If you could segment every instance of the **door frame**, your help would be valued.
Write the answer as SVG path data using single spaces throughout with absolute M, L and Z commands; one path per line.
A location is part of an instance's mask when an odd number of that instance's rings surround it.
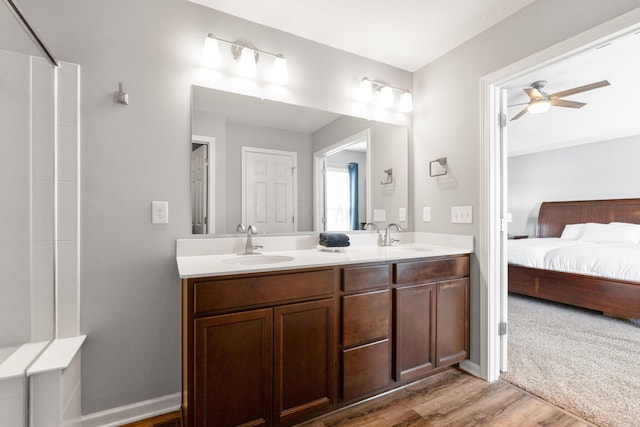
M 371 174 L 370 170 L 371 158 L 371 133 L 369 127 L 342 140 L 313 153 L 313 218 L 314 230 L 319 232 L 324 230 L 323 218 L 325 209 L 324 186 L 324 178 L 325 158 L 330 155 L 340 151 L 352 144 L 365 139 L 367 147 L 366 151 L 365 190 L 365 203 L 366 209 L 365 218 L 365 222 L 371 222 L 370 214 L 371 210 Z
M 207 164 L 206 168 L 207 176 L 207 213 L 206 234 L 215 234 L 215 157 L 215 137 L 205 136 L 192 134 L 191 140 L 192 144 L 195 143 L 205 145 L 207 146 Z M 193 210 L 193 201 L 191 201 L 192 208 Z
M 502 244 L 502 233 L 506 233 L 505 220 L 501 215 L 502 188 L 506 188 L 506 174 L 502 173 L 503 167 L 501 154 L 500 127 L 498 123 L 500 108 L 499 91 L 507 82 L 527 73 L 629 34 L 637 32 L 640 28 L 640 8 L 631 11 L 503 68 L 485 76 L 480 79 L 481 122 L 480 127 L 481 148 L 480 169 L 481 173 L 480 200 L 480 225 L 478 246 L 476 252 L 480 268 L 480 334 L 480 366 L 468 361 L 460 364 L 464 369 L 489 381 L 498 380 L 502 366 L 506 366 L 506 361 L 501 360 L 501 348 L 498 330 L 500 319 L 506 318 L 506 300 L 507 288 L 506 277 L 501 280 L 501 272 L 506 266 Z
M 259 147 L 245 146 L 241 146 L 241 175 L 242 181 L 241 196 L 242 208 L 241 223 L 248 226 L 246 219 L 247 215 L 246 190 L 246 171 L 247 173 L 246 156 L 247 152 L 251 152 L 274 155 L 289 156 L 293 158 L 292 185 L 292 196 L 293 232 L 297 232 L 299 223 L 298 214 L 298 179 L 297 156 L 298 153 L 294 151 L 289 151 L 269 149 Z

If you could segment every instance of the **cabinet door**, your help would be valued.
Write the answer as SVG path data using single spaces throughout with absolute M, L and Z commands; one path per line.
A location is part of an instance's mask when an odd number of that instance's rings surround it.
M 274 308 L 274 424 L 287 423 L 330 407 L 335 401 L 335 383 L 334 366 L 336 353 L 334 299 L 316 301 L 282 306 Z
M 469 278 L 461 279 L 438 283 L 437 298 L 437 366 L 443 366 L 457 363 L 467 358 L 469 354 Z
M 394 380 L 399 381 L 404 381 L 422 376 L 434 368 L 435 348 L 435 334 L 436 308 L 435 285 L 427 284 L 394 289 L 394 336 L 395 342 L 394 351 Z
M 194 320 L 195 348 L 195 395 L 194 426 L 233 426 L 245 424 L 253 426 L 270 426 L 272 410 L 272 309 L 262 309 L 234 314 L 215 316 Z

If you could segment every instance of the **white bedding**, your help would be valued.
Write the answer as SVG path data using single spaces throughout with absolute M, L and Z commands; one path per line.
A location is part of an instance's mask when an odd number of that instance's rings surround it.
M 600 243 L 554 238 L 538 238 L 532 239 L 509 240 L 508 245 L 508 263 L 522 266 L 557 271 L 630 281 L 640 282 L 640 244 L 628 243 Z
M 545 269 L 545 256 L 551 251 L 563 247 L 579 245 L 579 241 L 556 238 L 530 238 L 526 239 L 520 239 L 508 240 L 508 250 L 507 255 L 509 263 L 528 267 Z

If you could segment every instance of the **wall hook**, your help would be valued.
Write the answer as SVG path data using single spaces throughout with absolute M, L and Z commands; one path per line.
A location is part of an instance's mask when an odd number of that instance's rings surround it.
M 115 92 L 114 93 L 114 102 L 122 104 L 127 105 L 129 104 L 128 95 L 128 93 L 124 93 L 122 89 L 122 82 L 120 82 L 119 85 L 119 90 Z
M 384 185 L 388 185 L 393 183 L 393 173 L 392 168 L 391 168 L 384 170 L 384 172 L 387 176 L 385 181 L 380 181 L 380 184 Z

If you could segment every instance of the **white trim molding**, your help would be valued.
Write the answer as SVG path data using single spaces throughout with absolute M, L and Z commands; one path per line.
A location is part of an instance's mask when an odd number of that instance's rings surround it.
M 173 394 L 160 397 L 99 412 L 83 416 L 82 421 L 82 427 L 116 427 L 121 425 L 138 421 L 179 410 L 181 406 L 182 393 L 178 392 Z

